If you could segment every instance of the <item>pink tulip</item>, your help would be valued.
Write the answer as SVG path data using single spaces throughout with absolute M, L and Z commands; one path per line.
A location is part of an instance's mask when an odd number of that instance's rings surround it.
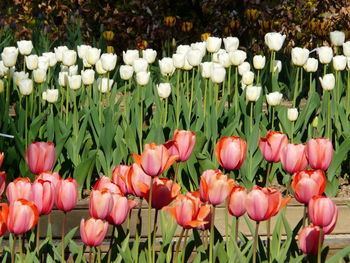
M 282 150 L 280 158 L 281 158 L 281 162 L 283 167 L 288 173 L 293 174 L 295 173 L 306 169 L 308 165 L 308 162 L 305 153 L 305 146 L 301 144 L 287 144 Z
M 171 155 L 167 149 L 164 145 L 157 145 L 153 143 L 149 144 L 146 144 L 143 151 L 142 155 L 133 154 L 135 163 L 141 166 L 141 167 L 146 174 L 153 177 L 161 174 L 168 168 L 178 159 L 178 155 Z
M 246 153 L 246 142 L 242 139 L 238 137 L 230 136 L 232 137 L 224 137 L 219 140 L 216 146 L 215 150 L 215 154 L 218 161 L 222 167 L 228 170 L 230 170 L 239 169 L 243 163 L 245 159 Z
M 102 177 L 98 179 L 98 180 L 95 184 L 93 188 L 95 190 L 99 190 L 108 189 L 113 195 L 113 193 L 117 193 L 117 194 L 121 193 L 121 191 L 119 187 L 115 184 L 112 182 L 110 178 L 106 176 L 102 176 Z
M 200 183 L 200 190 L 199 188 L 200 197 L 203 202 L 208 202 L 213 205 L 217 205 L 222 203 L 228 196 L 232 189 L 234 185 L 234 181 L 231 179 L 227 179 L 227 176 L 223 174 L 220 170 L 207 170 L 202 173 Z
M 323 233 L 326 234 L 330 234 L 334 229 L 336 225 L 338 217 L 338 209 L 336 205 L 335 208 L 335 212 L 332 219 L 331 223 L 323 228 Z
M 55 159 L 55 152 L 54 143 L 50 142 L 47 143 L 43 142 L 34 142 L 29 145 L 29 146 L 26 153 L 26 160 L 29 167 L 29 170 L 34 174 L 38 174 L 42 172 L 49 171 L 51 171 L 54 165 Z
M 132 186 L 129 183 L 129 179 L 128 179 L 130 168 L 131 170 L 131 166 L 125 165 L 119 165 L 113 169 L 112 176 L 112 182 L 117 185 L 120 189 L 120 190 L 124 195 L 129 194 L 133 194 Z
M 164 145 L 169 151 L 170 155 L 178 155 L 178 157 L 177 161 L 180 162 L 184 162 L 188 160 L 189 159 L 194 147 L 196 140 L 195 132 L 183 130 L 175 130 L 173 138 L 164 144 Z
M 89 205 L 89 209 L 91 217 L 104 220 L 107 218 L 111 211 L 113 207 L 113 200 L 112 195 L 107 188 L 103 190 L 93 190 L 90 195 Z
M 7 188 L 6 190 L 6 194 L 8 202 L 10 203 L 19 199 L 24 199 L 30 201 L 31 201 L 31 183 L 29 179 L 30 178 L 16 178 L 13 182 L 9 183 Z
M 179 193 L 180 191 L 180 187 L 177 183 L 173 183 L 173 181 L 168 179 L 156 177 L 153 182 L 152 191 L 152 202 L 151 206 L 156 209 L 159 210 L 168 205 L 174 200 Z M 149 202 L 150 187 L 143 183 L 140 183 L 140 186 L 139 186 L 144 198 Z
M 318 195 L 313 197 L 312 198 L 308 205 L 308 209 L 310 218 L 313 224 L 321 227 L 325 227 L 331 224 L 335 213 L 337 209 L 335 204 L 329 197 L 325 196 Z
M 294 194 L 296 200 L 301 203 L 308 204 L 311 198 L 315 195 L 319 195 L 323 193 L 326 186 L 326 176 L 322 170 L 305 170 L 294 174 L 292 183 L 292 187 Z
M 78 185 L 75 179 L 71 178 L 66 178 L 65 180 L 61 180 L 58 184 L 56 191 L 56 205 L 58 209 L 67 212 L 71 211 L 76 205 L 78 200 Z
M 4 235 L 6 233 L 7 229 L 7 221 L 9 210 L 9 208 L 7 204 L 5 203 L 0 203 L 0 237 Z
M 32 195 L 31 199 L 36 206 L 40 215 L 45 215 L 50 213 L 53 207 L 55 199 L 55 191 L 54 187 L 50 181 L 47 181 L 39 179 L 34 181 L 32 185 Z
M 320 233 L 320 228 L 317 226 L 311 225 L 306 227 L 299 233 L 298 238 L 300 249 L 306 254 L 317 254 L 318 250 L 318 244 Z M 323 234 L 322 238 L 322 242 L 323 242 L 324 236 Z
M 228 201 L 228 207 L 229 211 L 232 216 L 239 217 L 243 215 L 246 212 L 245 203 L 247 196 L 247 192 L 246 188 L 239 186 L 234 186 L 230 194 Z
M 138 164 L 133 164 L 129 172 L 128 179 L 129 183 L 127 183 L 131 186 L 132 190 L 132 194 L 139 197 L 143 197 L 143 195 L 140 188 L 141 183 L 142 183 L 148 186 L 148 188 L 151 182 L 151 177 L 146 174 Z
M 82 217 L 80 224 L 80 233 L 82 241 L 85 245 L 92 247 L 92 246 L 96 247 L 101 245 L 107 233 L 108 227 L 108 222 L 103 221 L 99 219 L 90 218 L 86 221 Z
M 6 172 L 2 171 L 0 171 L 0 197 L 1 197 L 5 189 L 6 185 Z
M 121 194 L 112 194 L 113 200 L 113 207 L 107 219 L 110 224 L 119 225 L 123 224 L 127 218 L 132 208 L 136 207 L 137 203 L 136 202 L 132 200 L 128 200 L 126 197 Z
M 326 138 L 318 138 L 316 139 L 311 139 L 307 142 L 306 147 L 306 156 L 309 162 L 310 166 L 314 169 L 316 169 L 327 170 L 331 163 L 332 159 L 333 152 L 333 148 L 332 144 L 330 140 Z
M 259 147 L 265 160 L 269 162 L 279 162 L 280 160 L 280 154 L 282 150 L 288 143 L 288 139 L 286 135 L 280 132 L 273 131 L 269 131 L 266 135 L 266 137 L 264 138 L 260 138 L 259 143 Z
M 48 172 L 43 172 L 39 174 L 36 178 L 36 180 L 40 180 L 39 179 L 46 181 L 50 181 L 51 183 L 54 187 L 54 189 L 56 189 L 58 184 L 60 180 L 62 180 L 61 176 L 56 172 L 52 172 L 46 171 Z
M 35 205 L 31 202 L 23 199 L 19 199 L 12 202 L 9 207 L 9 212 L 7 220 L 7 227 L 10 232 L 14 234 L 20 235 L 25 233 L 31 229 L 37 224 L 39 216 L 38 210 Z

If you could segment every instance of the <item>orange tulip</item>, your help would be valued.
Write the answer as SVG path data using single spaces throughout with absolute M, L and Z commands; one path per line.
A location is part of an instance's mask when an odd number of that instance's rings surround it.
M 2 171 L 0 171 L 0 198 L 3 193 L 5 189 L 6 185 L 6 172 Z
M 2 167 L 3 161 L 5 157 L 5 155 L 2 151 L 0 154 L 0 169 Z
M 219 140 L 216 146 L 215 150 L 215 154 L 218 161 L 222 167 L 228 170 L 230 170 L 239 169 L 242 164 L 244 161 L 246 154 L 246 142 L 242 139 L 238 137 L 230 136 L 232 137 L 224 137 Z
M 243 215 L 246 212 L 245 201 L 247 197 L 247 189 L 243 187 L 239 186 L 234 186 L 230 194 L 228 201 L 228 207 L 229 211 L 232 216 L 239 217 Z
M 0 203 L 0 237 L 4 235 L 7 230 L 7 217 L 8 219 L 9 208 L 7 204 L 5 203 Z
M 195 145 L 196 139 L 195 133 L 191 131 L 181 130 L 175 130 L 173 138 L 164 144 L 164 145 L 168 150 L 171 155 L 178 155 L 178 157 L 177 161 L 181 162 L 185 162 L 189 159 Z
M 128 200 L 126 197 L 121 194 L 112 194 L 113 202 L 113 207 L 110 213 L 107 218 L 107 219 L 110 224 L 119 225 L 123 224 L 127 218 L 132 208 L 136 207 L 137 203 L 136 202 L 132 200 Z
M 269 131 L 266 135 L 266 137 L 264 138 L 260 138 L 259 141 L 259 146 L 260 150 L 262 153 L 265 160 L 269 162 L 279 162 L 280 160 L 280 155 L 282 150 L 288 143 L 288 139 L 286 135 L 280 132 L 273 131 Z
M 125 165 L 119 165 L 115 167 L 112 172 L 112 182 L 118 186 L 120 190 L 124 195 L 129 194 L 133 194 L 132 186 L 130 184 L 128 179 L 130 168 L 131 170 L 131 166 Z
M 128 181 L 128 183 L 130 186 L 132 190 L 132 194 L 139 197 L 143 197 L 140 187 L 141 183 L 146 184 L 149 188 L 149 186 L 151 182 L 151 177 L 146 174 L 138 164 L 133 164 L 131 167 L 131 168 L 127 177 Z

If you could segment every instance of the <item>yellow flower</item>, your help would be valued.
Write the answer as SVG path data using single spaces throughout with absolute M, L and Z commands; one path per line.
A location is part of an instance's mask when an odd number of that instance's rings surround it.
M 185 32 L 187 32 L 191 31 L 191 30 L 193 27 L 193 23 L 191 22 L 183 22 L 181 25 L 181 30 Z
M 259 15 L 259 13 L 257 9 L 247 9 L 245 13 L 245 15 L 249 21 L 250 20 L 253 21 L 257 19 Z
M 147 48 L 148 44 L 149 43 L 145 40 L 143 40 L 137 43 L 137 49 L 139 50 L 143 50 Z
M 210 38 L 211 34 L 212 33 L 207 33 L 209 32 L 205 33 L 202 33 L 201 35 L 201 39 L 202 41 L 206 41 L 209 36 Z
M 114 47 L 112 46 L 107 46 L 107 53 L 115 53 Z
M 114 33 L 111 31 L 104 31 L 102 34 L 103 37 L 108 41 L 112 41 L 114 37 Z
M 232 30 L 238 30 L 240 26 L 240 21 L 238 20 L 234 20 L 230 21 L 230 24 L 229 24 Z
M 168 27 L 174 27 L 176 23 L 176 17 L 172 16 L 168 16 L 164 17 L 164 25 Z

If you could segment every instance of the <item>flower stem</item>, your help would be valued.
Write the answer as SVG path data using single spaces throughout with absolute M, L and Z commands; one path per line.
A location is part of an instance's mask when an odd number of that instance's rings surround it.
M 234 99 L 234 108 L 235 114 L 238 114 L 238 107 L 239 109 L 238 100 L 238 67 L 235 67 L 235 84 Z
M 325 91 L 327 95 L 327 103 L 328 107 L 327 112 L 327 138 L 331 139 L 331 134 L 330 136 L 331 130 L 331 96 L 330 92 Z
M 62 232 L 61 239 L 61 262 L 65 262 L 64 252 L 65 248 L 65 239 L 64 241 L 65 233 L 66 217 L 67 213 L 64 211 L 62 226 L 62 230 L 61 234 Z
M 291 143 L 293 143 L 294 139 L 294 121 L 292 121 L 291 126 L 291 136 L 290 134 L 291 139 Z
M 226 250 L 228 253 L 228 244 L 229 240 L 228 225 L 228 198 L 226 198 L 225 203 L 225 236 Z
M 272 166 L 272 164 L 270 161 L 268 164 L 266 176 L 265 182 L 264 186 L 265 185 L 267 188 L 269 184 L 269 178 Z
M 322 245 L 323 228 L 322 226 L 321 226 L 320 225 L 320 230 L 318 244 L 318 250 L 317 259 L 317 263 L 321 263 L 321 259 Z
M 110 239 L 110 243 L 108 251 L 108 257 L 107 262 L 110 263 L 111 261 L 111 257 L 112 247 L 114 240 L 115 234 L 115 230 L 116 226 L 114 225 L 113 224 L 111 237 Z M 136 242 L 138 241 L 137 239 Z
M 89 262 L 92 262 L 92 247 L 89 247 Z
M 348 118 L 350 109 L 350 69 L 348 70 L 347 71 L 347 95 L 346 93 L 347 99 L 346 114 L 347 119 Z
M 177 242 L 175 253 L 174 260 L 174 262 L 177 262 L 178 260 L 178 255 L 180 246 L 185 230 L 185 228 L 182 228 L 179 238 Z
M 204 108 L 203 106 L 204 110 L 204 116 L 206 116 L 206 106 L 207 98 L 207 94 L 208 80 L 206 79 L 203 81 L 205 82 L 204 95 Z
M 25 146 L 27 150 L 28 144 L 28 96 L 25 96 Z
M 66 117 L 66 125 L 68 122 L 69 106 L 69 96 L 70 90 L 68 82 L 68 79 L 66 79 L 67 86 L 66 87 L 66 106 L 65 110 L 66 112 L 65 111 L 66 115 L 65 113 Z
M 253 129 L 253 102 L 250 102 L 250 133 L 252 133 Z
M 184 236 L 185 235 L 183 246 L 182 249 L 182 258 L 181 262 L 183 263 L 185 262 L 186 250 L 187 241 L 189 229 L 186 229 L 185 232 Z
M 214 237 L 214 228 L 215 222 L 214 224 L 215 216 L 215 206 L 213 206 L 213 209 L 211 217 L 210 232 L 210 236 L 209 253 L 209 263 L 213 263 L 213 253 Z
M 232 69 L 231 65 L 228 69 L 228 74 L 227 89 L 227 98 L 228 108 L 230 108 L 230 97 L 231 81 L 231 67 Z
M 178 69 L 176 73 L 176 128 L 179 129 L 180 119 L 180 110 L 181 102 L 179 82 L 180 80 L 180 70 Z
M 152 176 L 151 178 L 150 189 L 148 203 L 148 255 L 149 261 L 147 261 L 151 263 L 153 262 L 152 259 L 152 245 L 153 245 L 152 241 L 152 237 L 151 220 L 152 202 L 153 182 L 154 178 Z
M 238 246 L 238 236 L 239 222 L 239 217 L 236 217 L 235 228 L 235 241 Z
M 296 77 L 295 82 L 294 92 L 293 99 L 293 108 L 297 107 L 296 106 L 296 102 L 298 91 L 298 79 L 299 75 L 300 67 L 297 67 Z
M 165 103 L 165 111 L 164 118 L 163 127 L 165 127 L 167 122 L 168 108 L 168 98 L 166 98 L 165 101 L 164 105 Z
M 127 83 L 125 80 L 124 87 L 124 99 L 123 97 L 124 105 L 124 114 L 126 120 L 127 108 L 126 98 L 127 94 Z
M 16 235 L 13 235 L 13 243 L 11 257 L 11 263 L 15 263 L 15 260 L 16 256 L 15 258 L 16 252 Z
M 153 262 L 155 262 L 155 245 L 154 247 L 155 243 L 156 237 L 158 216 L 158 211 L 156 208 L 155 212 L 154 223 L 153 228 L 153 232 L 152 247 L 152 254 Z
M 261 222 L 257 221 L 256 224 L 255 234 L 254 238 L 253 249 L 253 263 L 256 263 L 256 253 L 257 247 L 258 237 L 259 223 Z
M 271 129 L 273 132 L 274 128 L 274 120 L 275 110 L 273 105 L 272 108 L 272 112 L 271 116 L 272 114 L 271 119 Z
M 310 99 L 311 95 L 316 91 L 313 89 L 312 82 L 312 74 L 310 71 L 309 76 L 309 91 L 308 96 Z
M 267 255 L 268 263 L 269 263 L 271 259 L 270 247 L 270 243 L 271 227 L 271 219 L 268 219 L 267 222 Z
M 195 70 L 196 72 L 195 68 L 195 66 L 192 71 L 191 86 L 190 100 L 189 105 L 189 120 L 191 120 L 192 107 L 194 94 L 194 82 Z
M 215 111 L 217 115 L 218 105 L 218 85 L 216 82 L 214 85 L 215 99 Z
M 98 263 L 101 263 L 101 251 L 100 247 L 97 247 L 97 255 Z
M 307 216 L 307 212 L 308 208 L 306 203 L 304 206 L 303 216 L 302 225 L 303 229 L 305 226 Z
M 173 183 L 176 183 L 177 181 L 178 174 L 179 168 L 180 163 L 178 162 L 176 162 L 175 167 L 175 173 Z
M 36 235 L 36 248 L 39 248 L 40 237 L 40 216 L 38 219 Z M 38 257 L 39 255 L 39 249 L 38 250 Z

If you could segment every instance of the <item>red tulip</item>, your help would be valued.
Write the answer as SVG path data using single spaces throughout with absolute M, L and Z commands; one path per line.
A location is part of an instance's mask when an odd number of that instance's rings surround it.
M 307 142 L 306 147 L 306 156 L 309 162 L 310 166 L 314 169 L 316 169 L 327 170 L 331 163 L 332 159 L 333 152 L 333 148 L 332 144 L 330 140 L 326 138 L 318 138 L 316 139 L 311 139 Z
M 266 135 L 266 137 L 264 138 L 260 138 L 259 141 L 259 147 L 265 160 L 269 162 L 279 162 L 280 160 L 280 155 L 282 150 L 288 143 L 288 139 L 286 135 L 280 132 L 273 131 L 269 131 Z
M 281 162 L 283 167 L 288 173 L 293 174 L 295 173 L 306 169 L 308 165 L 308 162 L 305 153 L 305 146 L 301 144 L 287 144 L 282 150 L 280 158 L 281 158 Z
M 89 205 L 89 209 L 91 217 L 98 219 L 102 219 L 103 220 L 107 218 L 111 211 L 113 207 L 113 200 L 112 195 L 108 189 L 104 189 L 102 190 L 93 190 L 90 195 Z
M 326 176 L 322 170 L 305 170 L 294 174 L 292 183 L 292 187 L 294 194 L 296 200 L 301 203 L 308 204 L 311 198 L 315 195 L 319 195 L 323 193 L 326 186 Z
M 99 190 L 108 189 L 112 194 L 114 193 L 118 194 L 122 192 L 121 191 L 119 187 L 115 184 L 112 182 L 110 178 L 106 176 L 102 176 L 102 177 L 98 179 L 98 180 L 95 184 L 93 188 L 95 190 Z
M 54 189 L 56 189 L 58 184 L 60 180 L 62 180 L 61 176 L 56 172 L 52 172 L 46 171 L 48 172 L 43 172 L 39 174 L 36 178 L 36 180 L 40 180 L 39 179 L 46 181 L 50 181 L 51 183 L 54 187 Z
M 6 195 L 9 203 L 10 203 L 19 199 L 24 199 L 30 201 L 31 199 L 31 183 L 29 179 L 30 178 L 24 178 L 20 177 L 22 178 L 16 178 L 13 182 L 9 183 L 7 188 L 6 191 Z
M 221 204 L 228 196 L 232 189 L 234 185 L 234 181 L 231 179 L 227 179 L 227 176 L 223 174 L 220 170 L 207 170 L 202 173 L 200 183 L 200 187 L 199 191 L 201 200 L 204 202 L 208 202 L 214 205 Z
M 178 155 L 171 155 L 167 149 L 164 145 L 157 145 L 152 143 L 150 144 L 146 144 L 143 151 L 142 155 L 133 154 L 135 163 L 141 166 L 141 167 L 146 174 L 153 177 L 159 175 L 165 171 L 169 167 L 178 159 Z
M 82 218 L 80 224 L 80 233 L 82 241 L 85 245 L 90 246 L 100 246 L 102 243 L 106 235 L 108 228 L 108 222 L 103 221 L 99 219 L 89 218 L 86 222 L 84 218 Z
M 2 151 L 0 154 L 0 169 L 2 167 L 3 161 L 5 157 L 5 155 Z
M 176 197 L 179 193 L 180 191 L 180 187 L 177 183 L 173 183 L 173 181 L 168 179 L 156 177 L 153 182 L 152 189 L 152 202 L 151 206 L 157 210 L 161 209 L 165 206 L 169 205 Z M 143 183 L 142 184 L 141 182 L 139 187 L 144 197 L 149 203 L 150 186 Z
M 126 197 L 121 194 L 112 194 L 113 200 L 113 207 L 107 219 L 110 224 L 119 225 L 123 224 L 127 218 L 132 208 L 136 207 L 137 203 L 136 202 L 132 200 L 128 200 Z
M 133 194 L 132 186 L 129 184 L 128 175 L 129 177 L 129 172 L 131 168 L 131 166 L 125 165 L 119 165 L 113 169 L 112 176 L 112 182 L 118 186 L 123 194 L 125 195 L 128 194 Z
M 232 190 L 229 197 L 228 202 L 228 207 L 229 211 L 232 216 L 239 217 L 243 215 L 246 211 L 245 203 L 247 196 L 247 189 L 243 187 L 239 186 L 235 186 Z
M 194 147 L 196 140 L 195 133 L 191 131 L 181 130 L 175 130 L 173 138 L 164 144 L 164 145 L 169 151 L 170 155 L 178 155 L 178 157 L 177 161 L 181 162 L 185 162 L 189 159 Z
M 308 210 L 310 218 L 314 225 L 320 226 L 321 227 L 325 227 L 331 224 L 335 213 L 337 209 L 335 204 L 329 197 L 325 196 L 318 195 L 313 197 L 312 198 L 308 205 Z
M 146 184 L 149 188 L 149 186 L 151 182 L 151 177 L 146 174 L 138 164 L 133 164 L 129 172 L 128 179 L 129 182 L 127 183 L 131 186 L 132 190 L 132 194 L 139 197 L 143 197 L 140 187 L 141 183 Z
M 0 171 L 0 197 L 1 197 L 5 189 L 6 185 L 6 172 L 2 171 Z
M 216 146 L 215 150 L 215 154 L 218 161 L 222 167 L 228 170 L 232 170 L 240 168 L 245 159 L 246 153 L 246 142 L 242 139 L 238 137 L 230 136 L 232 137 L 224 137 L 219 140 Z
M 190 193 L 186 195 L 178 195 L 174 203 L 174 207 L 167 206 L 163 208 L 165 210 L 170 212 L 170 213 L 175 219 L 179 225 L 187 229 L 203 226 L 205 224 L 209 221 L 205 221 L 211 210 L 211 206 L 203 204 L 200 200 L 198 193 Z
M 50 213 L 53 207 L 55 199 L 55 190 L 53 184 L 49 181 L 39 179 L 34 181 L 32 185 L 32 197 L 31 199 L 36 206 L 40 215 L 45 215 Z
M 26 153 L 26 160 L 29 167 L 29 170 L 34 174 L 39 174 L 46 171 L 51 171 L 54 165 L 55 159 L 55 152 L 54 143 L 50 142 L 47 143 L 43 142 L 34 142 L 29 145 L 29 146 Z
M 58 184 L 56 191 L 56 205 L 58 209 L 67 212 L 71 211 L 76 205 L 78 200 L 78 185 L 75 179 L 71 178 L 66 178 L 65 180 L 61 180 Z
M 326 234 L 330 234 L 334 229 L 336 225 L 338 217 L 338 209 L 336 205 L 335 208 L 335 212 L 332 219 L 331 223 L 323 228 L 323 233 Z
M 9 208 L 7 204 L 5 203 L 0 203 L 0 237 L 4 235 L 7 230 L 7 221 L 9 210 Z
M 20 199 L 10 203 L 9 212 L 7 220 L 7 227 L 10 232 L 15 234 L 20 235 L 25 233 L 34 227 L 38 223 L 39 213 L 37 207 L 32 202 L 22 199 Z
M 318 250 L 318 245 L 320 233 L 320 228 L 317 226 L 311 225 L 306 227 L 299 233 L 298 238 L 300 249 L 306 254 L 317 254 Z M 322 243 L 324 239 L 324 234 L 322 237 Z

